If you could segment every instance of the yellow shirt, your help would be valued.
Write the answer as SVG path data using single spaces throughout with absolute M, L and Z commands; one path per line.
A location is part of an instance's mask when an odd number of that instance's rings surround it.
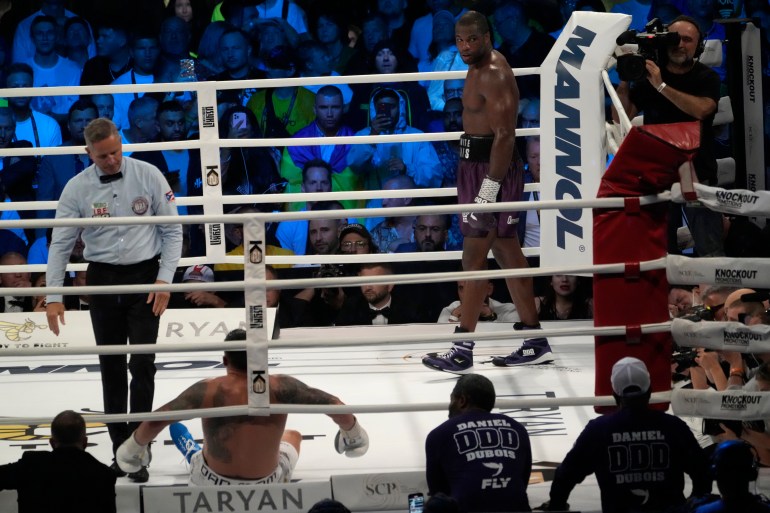
M 285 127 L 289 135 L 293 135 L 302 128 L 306 126 L 315 119 L 314 107 L 315 99 L 315 94 L 303 87 L 298 87 L 295 101 L 288 115 L 287 112 L 291 103 L 291 95 L 287 98 L 280 98 L 273 94 L 272 101 L 276 116 L 280 120 L 287 116 Z M 264 112 L 265 106 L 265 90 L 263 89 L 252 95 L 247 106 L 255 115 L 261 130 L 265 132 L 265 123 L 266 117 Z
M 245 268 L 243 264 L 222 263 L 214 265 L 214 271 L 241 271 Z M 294 255 L 294 252 L 288 249 L 282 248 L 278 246 L 266 245 L 266 255 Z M 244 246 L 240 245 L 227 253 L 227 256 L 244 256 Z M 293 266 L 289 264 L 278 264 L 272 266 L 275 268 L 288 268 Z

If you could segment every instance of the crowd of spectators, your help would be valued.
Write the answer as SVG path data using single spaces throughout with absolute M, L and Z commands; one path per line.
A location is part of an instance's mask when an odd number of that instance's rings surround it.
M 130 9 L 84 0 L 40 0 L 5 11 L 0 27 L 0 84 L 9 87 L 179 82 L 180 92 L 8 98 L 0 107 L 0 147 L 82 146 L 84 125 L 97 116 L 109 117 L 119 126 L 125 144 L 198 138 L 196 95 L 183 89 L 185 82 L 454 70 L 465 69 L 454 45 L 454 22 L 467 8 L 460 0 L 372 0 L 368 1 L 258 0 L 142 0 Z M 223 195 L 275 194 L 273 203 L 225 205 L 225 212 L 320 210 L 431 204 L 422 198 L 295 202 L 291 193 L 454 187 L 459 148 L 454 141 L 379 144 L 221 148 L 220 153 Z M 462 80 L 223 89 L 218 92 L 219 131 L 222 138 L 311 137 L 462 131 Z M 742 10 L 728 13 L 717 0 L 554 1 L 537 9 L 520 0 L 490 0 L 474 6 L 489 16 L 496 46 L 514 68 L 539 66 L 573 10 L 620 12 L 633 15 L 632 27 L 641 30 L 649 18 L 659 16 L 666 22 L 683 13 L 693 16 L 707 39 L 724 39 L 724 29 L 713 19 L 738 15 L 755 16 L 762 31 L 763 79 L 770 75 L 768 60 L 770 9 L 765 1 L 736 2 Z M 456 215 L 353 219 L 341 212 L 337 220 L 287 221 L 268 226 L 268 246 L 272 254 L 321 254 L 370 251 L 386 253 L 460 250 L 463 246 Z M 65 183 L 91 163 L 85 155 L 51 155 L 43 157 L 3 157 L 0 188 L 3 201 L 57 200 Z M 561 276 L 537 284 L 541 319 L 591 318 L 590 285 L 585 279 Z M 176 196 L 202 196 L 199 149 L 136 152 L 132 156 L 152 163 L 164 173 Z M 13 252 L 31 263 L 46 263 L 47 231 L 43 230 L 0 230 L 1 255 Z M 762 239 L 737 234 L 756 234 L 760 228 L 741 218 L 727 220 L 726 255 L 757 256 L 764 248 L 745 242 Z M 518 127 L 539 126 L 539 78 L 534 75 L 517 80 L 521 96 Z M 526 137 L 516 143 L 526 162 L 526 182 L 540 182 L 539 137 Z M 457 299 L 454 283 L 428 295 L 427 322 L 434 322 L 445 307 Z M 539 246 L 539 211 L 521 212 L 519 237 L 525 247 Z M 184 256 L 200 256 L 206 252 L 202 227 L 185 225 Z M 226 240 L 228 255 L 243 255 L 242 231 L 229 224 Z M 232 298 L 180 298 L 179 305 L 239 306 Z M 53 216 L 52 210 L 3 211 L 3 219 Z M 240 266 L 218 264 L 210 270 L 216 280 L 225 279 Z M 343 241 L 341 235 L 348 223 L 360 223 L 361 229 L 346 231 L 358 240 Z M 200 214 L 202 206 L 179 207 L 182 214 Z M 423 296 L 404 285 L 403 295 L 423 300 Z M 305 291 L 285 291 L 281 297 L 293 300 Z M 505 305 L 510 298 L 495 293 L 494 301 Z M 420 272 L 416 265 L 395 272 Z M 770 123 L 765 120 L 765 137 L 770 137 Z M 183 281 L 186 269 L 180 269 L 176 280 Z M 299 268 L 275 272 L 304 272 Z

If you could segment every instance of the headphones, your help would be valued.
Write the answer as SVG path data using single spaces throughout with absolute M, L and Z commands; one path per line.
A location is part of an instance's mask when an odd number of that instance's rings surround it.
M 701 31 L 700 27 L 695 19 L 689 16 L 685 15 L 680 15 L 675 18 L 669 24 L 665 26 L 666 31 L 668 31 L 671 25 L 677 22 L 683 21 L 689 23 L 695 27 L 698 32 L 698 40 L 693 58 L 697 59 L 701 56 L 705 49 L 705 39 L 704 35 Z
M 710 468 L 712 477 L 715 479 L 730 477 L 734 480 L 744 480 L 748 482 L 755 481 L 758 476 L 759 459 L 755 448 L 744 440 L 729 440 L 719 444 L 712 454 Z

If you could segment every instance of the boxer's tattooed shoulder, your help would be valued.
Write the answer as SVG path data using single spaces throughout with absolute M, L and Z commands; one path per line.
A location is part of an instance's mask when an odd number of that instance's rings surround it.
M 205 382 L 201 381 L 191 386 L 167 405 L 168 409 L 173 410 L 179 410 L 200 408 L 202 407 L 207 387 Z
M 278 402 L 289 404 L 336 404 L 338 401 L 335 397 L 321 390 L 310 387 L 301 381 L 290 376 L 282 375 L 277 377 L 277 386 L 272 390 Z

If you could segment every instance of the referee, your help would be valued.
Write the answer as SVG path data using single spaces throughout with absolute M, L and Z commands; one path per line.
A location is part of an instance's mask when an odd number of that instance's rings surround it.
M 89 123 L 84 132 L 87 153 L 94 163 L 67 183 L 60 197 L 56 213 L 56 219 L 164 216 L 177 216 L 175 198 L 166 180 L 157 168 L 144 162 L 123 156 L 121 137 L 115 125 L 109 119 L 99 118 Z M 95 225 L 83 228 L 82 237 L 85 244 L 84 256 L 88 262 L 87 281 L 88 286 L 106 286 L 132 284 L 171 283 L 182 250 L 182 228 L 180 224 L 119 226 Z M 156 343 L 160 316 L 168 306 L 169 292 L 93 295 L 90 312 L 96 345 L 151 344 Z M 125 355 L 99 356 L 105 413 L 127 413 L 129 390 Z M 127 366 L 131 373 L 130 394 L 131 413 L 151 411 L 154 393 L 155 354 L 132 354 Z M 62 286 L 67 263 L 80 229 L 76 227 L 58 227 L 53 230 L 46 276 L 47 284 L 52 287 Z M 49 327 L 55 334 L 59 335 L 59 322 L 65 324 L 62 295 L 48 295 L 46 310 Z M 109 423 L 108 429 L 113 446 L 113 454 L 139 423 Z M 149 476 L 145 467 L 128 475 L 135 482 L 146 482 Z M 125 475 L 113 461 L 113 468 L 119 476 Z

